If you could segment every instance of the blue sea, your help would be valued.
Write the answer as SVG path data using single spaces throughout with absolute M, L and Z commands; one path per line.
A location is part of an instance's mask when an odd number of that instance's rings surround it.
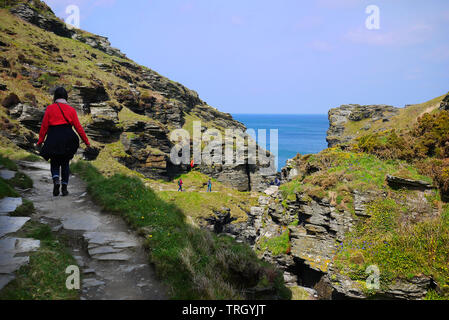
M 278 129 L 278 170 L 285 166 L 287 160 L 294 157 L 298 152 L 302 155 L 314 153 L 317 153 L 327 148 L 326 135 L 329 126 L 328 115 L 289 115 L 247 114 L 233 114 L 234 119 L 243 123 L 249 129 L 253 129 L 257 132 L 258 129 L 267 129 L 267 149 L 270 150 L 269 144 L 270 140 L 269 135 L 270 129 Z

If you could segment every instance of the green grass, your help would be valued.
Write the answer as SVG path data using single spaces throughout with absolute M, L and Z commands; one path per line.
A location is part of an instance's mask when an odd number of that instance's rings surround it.
M 7 183 L 8 182 L 1 178 L 0 179 L 0 199 L 6 197 L 19 197 L 19 195 L 11 186 L 11 185 Z
M 268 280 L 268 285 L 275 289 L 278 298 L 290 298 L 290 291 L 284 287 L 281 274 L 267 264 L 258 260 L 254 252 L 246 245 L 237 243 L 229 237 L 219 237 L 207 231 L 195 228 L 186 223 L 186 218 L 181 209 L 174 205 L 162 200 L 157 194 L 150 189 L 145 187 L 140 179 L 122 175 L 117 175 L 107 178 L 101 175 L 96 169 L 86 162 L 80 161 L 72 165 L 72 171 L 87 181 L 88 191 L 96 202 L 100 204 L 105 210 L 118 213 L 133 227 L 146 237 L 146 243 L 150 250 L 150 261 L 155 264 L 158 275 L 163 279 L 170 289 L 170 296 L 175 299 L 243 299 L 248 297 L 246 290 L 262 286 Z
M 1 156 L 0 157 L 0 167 L 2 166 L 7 169 L 9 170 L 16 171 L 18 170 L 18 168 L 14 161 L 13 161 L 8 158 Z
M 390 190 L 385 181 L 387 174 L 399 176 L 405 178 L 421 180 L 428 182 L 432 182 L 431 178 L 419 174 L 417 169 L 412 165 L 404 161 L 396 160 L 383 160 L 373 155 L 360 152 L 343 151 L 338 148 L 329 148 L 315 155 L 308 156 L 304 162 L 322 169 L 317 172 L 311 174 L 304 177 L 299 177 L 281 186 L 280 189 L 281 193 L 285 199 L 294 199 L 293 195 L 297 193 L 303 193 L 311 197 L 323 198 L 325 197 L 334 198 L 335 204 L 340 209 L 353 210 L 353 190 L 365 191 L 369 190 L 376 191 L 381 191 Z
M 421 275 L 431 276 L 442 288 L 449 288 L 449 205 L 445 204 L 440 216 L 433 219 L 428 219 L 412 224 L 401 223 L 408 214 L 408 208 L 397 204 L 395 199 L 378 199 L 368 207 L 367 212 L 372 216 L 367 220 L 359 223 L 353 232 L 347 235 L 345 241 L 340 244 L 338 253 L 335 258 L 335 265 L 339 271 L 348 275 L 354 280 L 361 280 L 366 279 L 365 271 L 368 266 L 374 264 L 379 267 L 381 274 L 381 284 L 386 285 L 396 278 L 410 278 Z
M 26 199 L 23 199 L 23 201 L 22 205 L 17 208 L 14 212 L 10 214 L 10 216 L 23 217 L 28 217 L 32 215 L 35 211 L 34 203 Z
M 36 222 L 28 222 L 16 236 L 36 239 L 41 240 L 41 246 L 37 251 L 30 254 L 30 263 L 20 268 L 16 273 L 16 279 L 7 285 L 0 293 L 0 300 L 70 300 L 79 299 L 79 292 L 76 290 L 67 290 L 65 283 L 68 275 L 64 272 L 69 265 L 77 265 L 74 259 L 67 250 L 61 239 L 56 238 L 52 233 L 50 227 Z
M 5 180 L 0 177 L 0 199 L 6 197 L 19 197 L 19 194 L 13 188 L 27 189 L 32 188 L 33 184 L 32 180 L 27 176 L 21 172 L 16 172 L 15 176 L 9 180 Z M 15 162 L 10 159 L 5 157 L 0 154 L 0 164 L 5 168 L 9 170 L 17 171 L 18 168 Z
M 0 160 L 7 158 L 8 165 L 11 165 L 10 170 L 17 170 L 17 165 L 11 160 L 18 160 L 29 161 L 33 162 L 42 160 L 42 158 L 37 155 L 28 152 L 20 148 L 6 138 L 0 135 Z M 8 168 L 4 163 L 0 162 L 0 164 Z
M 288 288 L 292 291 L 292 300 L 311 300 L 311 294 L 304 289 L 304 288 L 296 286 Z
M 37 251 L 30 254 L 30 263 L 20 268 L 16 273 L 16 279 L 7 285 L 0 293 L 0 300 L 57 300 L 78 299 L 78 292 L 67 290 L 65 286 L 66 277 L 65 270 L 69 265 L 76 265 L 76 263 L 61 241 L 52 234 L 50 227 L 30 220 L 15 236 L 26 238 L 33 238 L 41 241 L 41 246 Z M 31 179 L 21 172 L 17 172 L 13 179 L 6 181 L 0 177 L 0 199 L 4 197 L 21 197 L 13 187 L 24 189 L 32 188 L 33 184 Z M 10 216 L 31 216 L 35 209 L 33 203 L 27 199 L 23 199 L 23 203 Z M 11 170 L 17 170 L 16 164 L 10 159 L 0 156 L 0 163 L 5 167 Z
M 225 185 L 211 178 L 213 192 L 209 193 L 205 192 L 207 189 L 208 176 L 198 171 L 194 170 L 188 173 L 180 175 L 170 182 L 161 182 L 157 184 L 165 188 L 170 188 L 173 190 L 163 191 L 156 191 L 162 200 L 173 203 L 181 209 L 186 215 L 198 220 L 209 217 L 214 210 L 220 210 L 224 207 L 231 209 L 232 217 L 237 218 L 236 223 L 247 221 L 247 214 L 250 210 L 250 207 L 257 204 L 257 197 L 251 197 L 251 193 L 247 192 L 240 192 Z M 185 192 L 172 191 L 177 189 L 177 180 L 183 179 L 183 189 Z
M 260 239 L 259 244 L 260 249 L 262 252 L 266 250 L 267 249 L 275 256 L 283 254 L 286 254 L 290 248 L 290 244 L 289 231 L 287 230 L 280 235 L 276 237 L 271 238 L 267 238 L 263 237 Z
M 7 181 L 13 186 L 13 187 L 21 189 L 29 189 L 33 187 L 33 181 L 25 174 L 21 172 L 17 172 L 13 178 Z

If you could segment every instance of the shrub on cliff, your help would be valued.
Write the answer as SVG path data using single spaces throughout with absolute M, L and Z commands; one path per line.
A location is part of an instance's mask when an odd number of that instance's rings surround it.
M 434 114 L 427 113 L 420 117 L 410 130 L 398 132 L 395 129 L 382 132 L 378 132 L 362 136 L 358 138 L 356 143 L 353 147 L 353 150 L 358 150 L 376 155 L 384 159 L 399 159 L 411 161 L 428 157 L 446 158 L 449 157 L 449 111 L 441 111 Z
M 440 190 L 441 195 L 441 199 L 446 202 L 449 202 L 449 158 L 443 159 L 438 159 L 432 158 L 425 161 L 417 162 L 416 165 L 421 173 L 428 176 L 432 178 L 438 186 Z
M 361 151 L 375 155 L 383 159 L 393 159 L 410 160 L 422 156 L 422 152 L 414 147 L 414 140 L 410 135 L 398 134 L 395 129 L 386 131 L 374 133 L 362 136 L 357 139 L 356 145 L 352 147 L 352 150 L 357 151 Z
M 421 149 L 425 154 L 427 156 L 434 156 L 438 158 L 449 158 L 449 111 L 441 111 L 435 114 L 425 114 L 419 118 L 417 123 L 410 134 L 417 140 L 417 147 Z

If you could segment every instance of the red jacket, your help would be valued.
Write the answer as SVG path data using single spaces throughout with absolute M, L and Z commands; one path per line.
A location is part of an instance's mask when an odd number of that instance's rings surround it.
M 49 126 L 63 125 L 68 124 L 56 103 L 47 107 L 42 123 L 39 135 L 39 140 L 37 144 L 39 145 L 43 143 L 47 134 Z M 74 108 L 66 104 L 60 103 L 59 104 L 65 116 L 71 125 L 74 126 L 79 135 L 86 145 L 90 146 L 89 141 L 80 123 L 76 112 Z

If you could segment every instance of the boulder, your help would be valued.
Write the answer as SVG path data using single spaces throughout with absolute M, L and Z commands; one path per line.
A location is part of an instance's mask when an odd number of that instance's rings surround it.
M 142 132 L 124 132 L 121 136 L 120 140 L 127 155 L 119 160 L 126 166 L 150 178 L 161 179 L 167 180 L 171 175 L 169 171 L 171 170 L 168 153 L 170 152 L 171 144 L 166 135 L 165 129 L 146 122 Z
M 149 69 L 145 69 L 138 74 L 146 81 L 148 82 L 153 90 L 159 92 L 172 99 L 178 100 L 183 103 L 186 107 L 190 109 L 197 105 L 203 105 L 204 103 L 199 97 L 195 91 L 191 90 L 176 82 L 170 80 Z
M 11 93 L 3 99 L 2 104 L 5 107 L 9 109 L 14 107 L 18 105 L 21 102 L 19 98 L 16 94 L 12 93 Z
M 112 47 L 107 37 L 100 36 L 96 35 L 87 34 L 77 31 L 71 37 L 74 39 L 84 43 L 94 48 L 104 52 L 111 56 L 115 56 L 121 58 L 126 58 L 126 55 L 120 52 L 120 50 Z
M 118 140 L 120 136 L 122 129 L 118 127 L 119 120 L 117 112 L 111 107 L 105 103 L 91 103 L 90 106 L 91 114 L 92 118 L 92 122 L 86 126 L 86 133 L 94 139 L 94 140 L 105 143 L 109 143 Z
M 449 93 L 442 101 L 439 108 L 441 110 L 445 110 L 449 111 Z
M 433 282 L 431 278 L 426 276 L 420 276 L 409 279 L 403 279 L 399 278 L 385 286 L 382 286 L 378 289 L 374 289 L 374 292 L 370 296 L 372 298 L 391 299 L 410 300 L 419 300 L 424 299 L 428 291 L 432 286 Z M 329 282 L 333 291 L 333 296 L 342 299 L 365 299 L 368 297 L 366 294 L 366 284 L 362 281 L 353 281 L 348 276 L 333 272 L 333 268 L 331 268 L 327 279 L 333 279 Z
M 16 107 L 16 108 L 21 109 L 21 112 L 19 118 L 18 116 L 18 121 L 26 127 L 36 133 L 39 133 L 43 117 L 44 117 L 45 111 L 39 109 L 35 107 L 25 104 L 21 104 Z
M 420 190 L 431 189 L 435 189 L 436 187 L 432 184 L 425 181 L 409 179 L 390 175 L 386 175 L 386 180 L 389 186 L 396 189 L 404 188 L 407 189 L 416 189 Z
M 86 114 L 90 113 L 90 105 L 92 104 L 104 102 L 109 100 L 109 96 L 104 87 L 101 83 L 96 83 L 91 86 L 86 86 L 74 85 L 72 90 L 69 95 L 68 103 L 75 108 L 78 112 Z
M 10 62 L 4 57 L 0 57 L 0 64 L 2 68 L 9 68 L 10 66 Z
M 13 14 L 30 23 L 35 25 L 43 29 L 54 33 L 59 36 L 71 38 L 75 33 L 75 31 L 69 29 L 64 22 L 56 17 L 49 7 L 40 1 L 31 1 L 32 7 L 26 3 L 21 3 L 11 8 L 10 11 Z M 36 4 L 41 8 L 40 12 L 35 8 Z
M 214 212 L 215 216 L 212 216 L 205 219 L 209 224 L 213 226 L 213 231 L 217 234 L 218 234 L 222 233 L 225 225 L 230 224 L 237 219 L 233 217 L 231 217 L 231 213 L 229 208 L 222 208 L 222 210 L 215 210 Z

